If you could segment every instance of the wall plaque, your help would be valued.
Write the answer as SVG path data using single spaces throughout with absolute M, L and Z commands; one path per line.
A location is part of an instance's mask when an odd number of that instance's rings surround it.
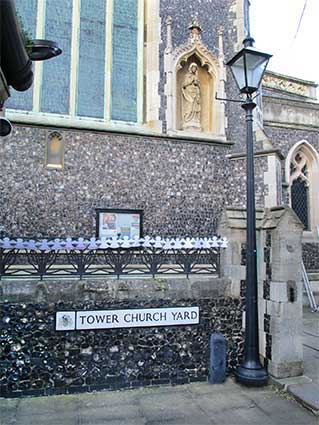
M 60 331 L 77 330 L 108 329 L 120 328 L 143 327 L 170 326 L 199 324 L 199 307 L 177 307 L 175 308 L 134 309 L 118 310 L 100 310 L 90 311 L 86 310 L 82 311 L 61 311 L 56 313 L 56 330 Z
M 98 238 L 104 237 L 108 239 L 115 237 L 116 238 L 123 238 L 126 236 L 130 238 L 136 237 L 141 238 L 142 236 L 142 230 L 143 212 L 142 210 L 120 209 L 97 209 L 96 211 L 97 215 L 96 220 L 96 234 Z

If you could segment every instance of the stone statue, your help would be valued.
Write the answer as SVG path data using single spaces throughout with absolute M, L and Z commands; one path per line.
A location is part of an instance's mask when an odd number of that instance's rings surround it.
M 182 125 L 183 129 L 194 130 L 201 130 L 200 120 L 201 116 L 201 102 L 200 81 L 198 75 L 198 66 L 195 62 L 191 63 L 185 76 L 182 85 Z

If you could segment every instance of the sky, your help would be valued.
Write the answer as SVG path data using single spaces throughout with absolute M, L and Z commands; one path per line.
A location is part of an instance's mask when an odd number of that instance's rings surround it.
M 255 40 L 255 47 L 273 55 L 267 69 L 277 72 L 306 80 L 314 81 L 319 85 L 319 0 L 251 0 L 250 14 L 251 30 L 251 34 Z M 306 1 L 306 6 L 297 36 L 296 34 L 300 18 Z

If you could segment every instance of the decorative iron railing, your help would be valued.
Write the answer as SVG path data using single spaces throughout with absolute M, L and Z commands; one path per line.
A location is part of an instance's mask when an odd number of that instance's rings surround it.
M 14 240 L 7 238 L 0 239 L 0 278 L 25 278 L 36 277 L 41 279 L 45 278 L 73 277 L 99 277 L 128 275 L 132 276 L 147 275 L 151 276 L 185 274 L 188 278 L 189 274 L 208 274 L 216 276 L 220 276 L 220 250 L 227 247 L 228 242 L 226 238 L 220 238 L 215 236 L 211 238 L 165 238 L 157 237 L 153 238 L 145 236 L 145 238 L 101 239 L 92 238 L 88 239 L 81 238 L 77 239 L 27 240 L 20 238 Z

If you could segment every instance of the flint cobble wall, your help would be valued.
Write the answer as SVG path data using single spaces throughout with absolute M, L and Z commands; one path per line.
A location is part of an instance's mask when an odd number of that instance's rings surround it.
M 319 271 L 319 243 L 303 243 L 302 246 L 302 253 L 303 261 L 305 265 L 307 271 Z
M 95 234 L 95 208 L 131 208 L 144 210 L 144 234 L 170 236 L 205 236 L 214 234 L 220 216 L 224 208 L 231 205 L 240 207 L 245 205 L 245 161 L 231 161 L 227 157 L 231 150 L 230 146 L 224 146 L 186 141 L 176 141 L 160 138 L 87 132 L 78 130 L 60 130 L 65 146 L 65 165 L 63 170 L 45 169 L 45 151 L 47 135 L 54 129 L 16 125 L 11 135 L 0 140 L 0 155 L 2 162 L 0 173 L 0 189 L 2 200 L 0 212 L 0 224 L 4 226 L 4 235 L 11 237 L 66 237 L 91 236 Z M 262 159 L 256 159 L 256 188 L 257 204 L 262 206 L 264 196 L 263 175 L 265 164 Z
M 0 156 L 2 163 L 0 174 L 0 189 L 2 197 L 2 207 L 0 211 L 0 225 L 4 226 L 4 235 L 12 237 L 65 237 L 92 236 L 95 232 L 95 208 L 128 208 L 144 210 L 144 234 L 164 236 L 206 236 L 215 232 L 222 212 L 226 207 L 245 207 L 245 161 L 230 161 L 226 155 L 245 150 L 245 127 L 244 112 L 238 103 L 226 102 L 227 127 L 226 131 L 227 141 L 235 144 L 226 146 L 203 143 L 195 143 L 190 140 L 172 140 L 161 138 L 50 128 L 15 125 L 11 135 L 0 140 Z M 196 16 L 202 28 L 201 39 L 214 54 L 218 55 L 218 31 L 224 27 L 223 41 L 225 56 L 231 57 L 237 41 L 237 26 L 236 6 L 234 1 L 203 0 L 198 5 L 191 2 L 160 0 L 161 42 L 159 46 L 159 79 L 158 92 L 161 98 L 159 117 L 163 124 L 163 136 L 166 130 L 165 113 L 166 106 L 164 60 L 166 44 L 166 19 L 168 15 L 172 17 L 172 41 L 174 48 L 186 42 L 189 36 L 189 23 Z M 60 130 L 65 144 L 65 170 L 49 170 L 44 167 L 47 133 L 53 130 Z M 262 159 L 256 159 L 256 200 L 258 206 L 263 206 L 266 189 L 263 182 L 263 174 L 268 168 Z M 238 92 L 234 81 L 227 69 L 226 93 L 229 99 L 238 98 Z M 258 141 L 254 149 L 261 149 Z
M 0 366 L 2 372 L 0 382 L 1 395 L 7 397 L 16 397 L 28 395 L 44 395 L 98 390 L 103 388 L 112 389 L 164 384 L 177 384 L 208 380 L 209 339 L 212 332 L 222 332 L 227 340 L 227 373 L 231 373 L 238 365 L 242 357 L 243 340 L 242 331 L 242 300 L 228 297 L 225 292 L 214 293 L 214 282 L 204 286 L 204 290 L 193 289 L 192 297 L 188 291 L 165 293 L 164 288 L 166 284 L 164 280 L 160 282 L 149 280 L 147 285 L 135 295 L 129 291 L 124 281 L 116 281 L 118 296 L 105 291 L 108 285 L 91 283 L 86 294 L 90 299 L 80 301 L 74 290 L 56 295 L 40 302 L 38 296 L 34 296 L 32 302 L 29 297 L 18 296 L 15 301 L 10 293 L 10 281 L 6 285 L 5 294 L 2 298 L 0 313 L 1 330 L 0 335 Z M 144 308 L 198 306 L 200 311 L 200 321 L 198 325 L 61 332 L 55 330 L 55 311 L 132 309 Z M 179 280 L 177 287 L 183 287 L 183 282 Z M 157 288 L 154 293 L 151 289 L 153 284 Z M 28 283 L 22 292 L 28 290 Z
M 298 142 L 302 140 L 306 140 L 319 152 L 319 140 L 317 131 L 310 131 L 298 129 L 293 129 L 283 128 L 277 127 L 265 126 L 265 130 L 267 135 L 270 139 L 275 149 L 280 149 L 281 153 L 286 157 L 290 149 Z

